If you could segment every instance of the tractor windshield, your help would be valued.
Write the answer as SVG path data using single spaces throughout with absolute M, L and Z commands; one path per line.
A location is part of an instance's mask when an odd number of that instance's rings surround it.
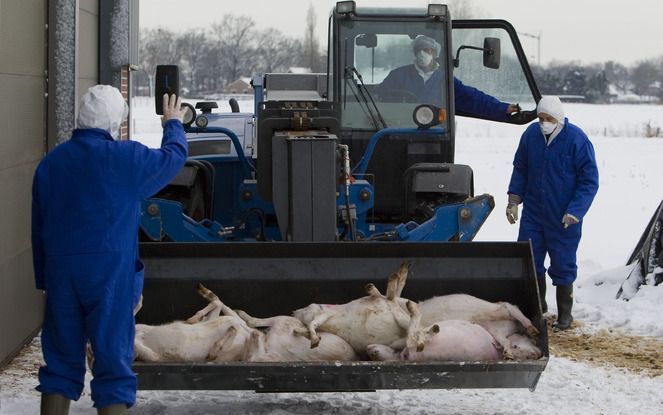
M 447 55 L 443 23 L 438 21 L 349 21 L 339 21 L 338 68 L 341 72 L 340 93 L 339 99 L 342 128 L 377 130 L 383 128 L 416 128 L 412 114 L 417 105 L 425 103 L 448 109 L 448 71 L 444 60 Z M 431 57 L 414 55 L 422 50 Z M 420 59 L 421 65 L 415 65 L 415 59 Z M 425 71 L 419 68 L 425 63 Z

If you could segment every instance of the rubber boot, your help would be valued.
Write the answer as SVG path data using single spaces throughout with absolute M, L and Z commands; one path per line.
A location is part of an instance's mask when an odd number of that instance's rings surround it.
M 97 413 L 100 415 L 125 415 L 128 413 L 127 410 L 127 406 L 124 404 L 115 404 L 113 405 L 112 405 L 100 408 L 97 409 Z
M 41 404 L 40 411 L 41 415 L 68 415 L 71 401 L 65 397 L 61 395 L 57 394 L 41 394 Z
M 546 276 L 537 278 L 538 287 L 539 291 L 539 296 L 541 304 L 542 310 L 542 314 L 545 314 L 548 310 L 546 300 L 546 281 L 545 277 Z
M 556 288 L 556 296 L 558 312 L 558 317 L 557 322 L 553 324 L 554 331 L 565 330 L 569 328 L 573 320 L 572 314 L 573 296 L 573 284 L 567 285 L 558 285 Z

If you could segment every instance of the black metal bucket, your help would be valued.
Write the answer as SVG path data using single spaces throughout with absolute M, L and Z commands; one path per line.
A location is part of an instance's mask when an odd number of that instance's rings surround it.
M 490 301 L 507 301 L 518 306 L 541 332 L 539 343 L 544 356 L 536 361 L 516 362 L 353 362 L 261 363 L 151 364 L 135 362 L 139 389 L 208 389 L 249 390 L 270 392 L 369 391 L 378 389 L 525 388 L 534 389 L 549 357 L 546 325 L 541 313 L 530 243 L 477 242 L 413 243 L 388 242 L 344 243 L 150 243 L 141 245 L 141 254 L 146 266 L 143 310 L 137 316 L 138 323 L 157 324 L 187 318 L 206 305 L 196 292 L 196 284 L 200 282 L 217 294 L 228 307 L 242 309 L 258 317 L 286 314 L 312 303 L 343 303 L 365 295 L 364 286 L 371 281 L 384 293 L 388 276 L 405 260 L 411 264 L 403 297 L 419 301 L 438 295 L 465 293 Z

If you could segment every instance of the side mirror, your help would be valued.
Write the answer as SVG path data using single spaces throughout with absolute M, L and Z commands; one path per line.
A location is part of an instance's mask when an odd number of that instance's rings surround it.
M 459 57 L 462 49 L 467 49 L 483 51 L 483 66 L 494 69 L 498 69 L 500 65 L 501 50 L 499 38 L 485 37 L 483 48 L 474 46 L 463 45 L 458 48 L 456 52 L 456 56 L 453 60 L 454 67 L 459 67 L 460 61 Z
M 501 53 L 501 44 L 499 38 L 486 37 L 484 40 L 483 55 L 483 65 L 488 68 L 498 69 L 500 65 Z
M 174 94 L 180 97 L 179 82 L 179 69 L 177 65 L 157 65 L 156 69 L 155 90 L 155 110 L 158 115 L 163 115 L 163 95 L 166 94 L 170 95 Z
M 377 38 L 376 34 L 362 34 L 357 37 L 356 42 L 357 46 L 363 46 L 369 48 L 373 48 L 377 46 Z

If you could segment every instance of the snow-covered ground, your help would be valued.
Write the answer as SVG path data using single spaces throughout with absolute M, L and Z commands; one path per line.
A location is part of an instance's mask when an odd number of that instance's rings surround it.
M 600 173 L 600 191 L 585 221 L 583 238 L 578 253 L 579 273 L 576 285 L 574 315 L 578 322 L 573 333 L 558 336 L 550 333 L 551 357 L 535 391 L 498 389 L 494 390 L 382 391 L 371 393 L 283 394 L 256 394 L 252 392 L 205 391 L 201 392 L 139 392 L 137 405 L 131 412 L 138 414 L 407 414 L 556 414 L 560 413 L 585 414 L 663 414 L 663 378 L 661 370 L 663 351 L 663 321 L 660 317 L 663 301 L 663 287 L 644 286 L 630 302 L 616 300 L 615 295 L 628 271 L 624 265 L 663 196 L 663 138 L 646 138 L 651 128 L 663 125 L 663 106 L 650 106 L 565 104 L 569 119 L 587 131 L 594 144 Z M 470 165 L 474 169 L 476 193 L 489 193 L 495 196 L 496 208 L 483 227 L 477 240 L 515 240 L 518 228 L 507 223 L 504 213 L 507 186 L 511 171 L 511 162 L 523 127 L 497 124 L 463 118 L 458 120 L 456 162 Z M 0 414 L 33 414 L 38 412 L 39 396 L 34 390 L 39 354 L 38 339 L 0 375 Z M 159 127 L 158 118 L 150 114 L 152 101 L 134 107 L 136 138 L 154 145 L 155 132 Z M 87 387 L 84 396 L 71 407 L 74 414 L 93 414 Z M 554 290 L 549 289 L 547 299 L 551 312 L 555 312 Z M 241 110 L 252 111 L 252 101 L 240 101 Z M 571 350 L 565 345 L 570 341 L 582 345 Z M 614 358 L 603 358 L 611 351 Z M 628 363 L 635 358 L 639 364 Z

